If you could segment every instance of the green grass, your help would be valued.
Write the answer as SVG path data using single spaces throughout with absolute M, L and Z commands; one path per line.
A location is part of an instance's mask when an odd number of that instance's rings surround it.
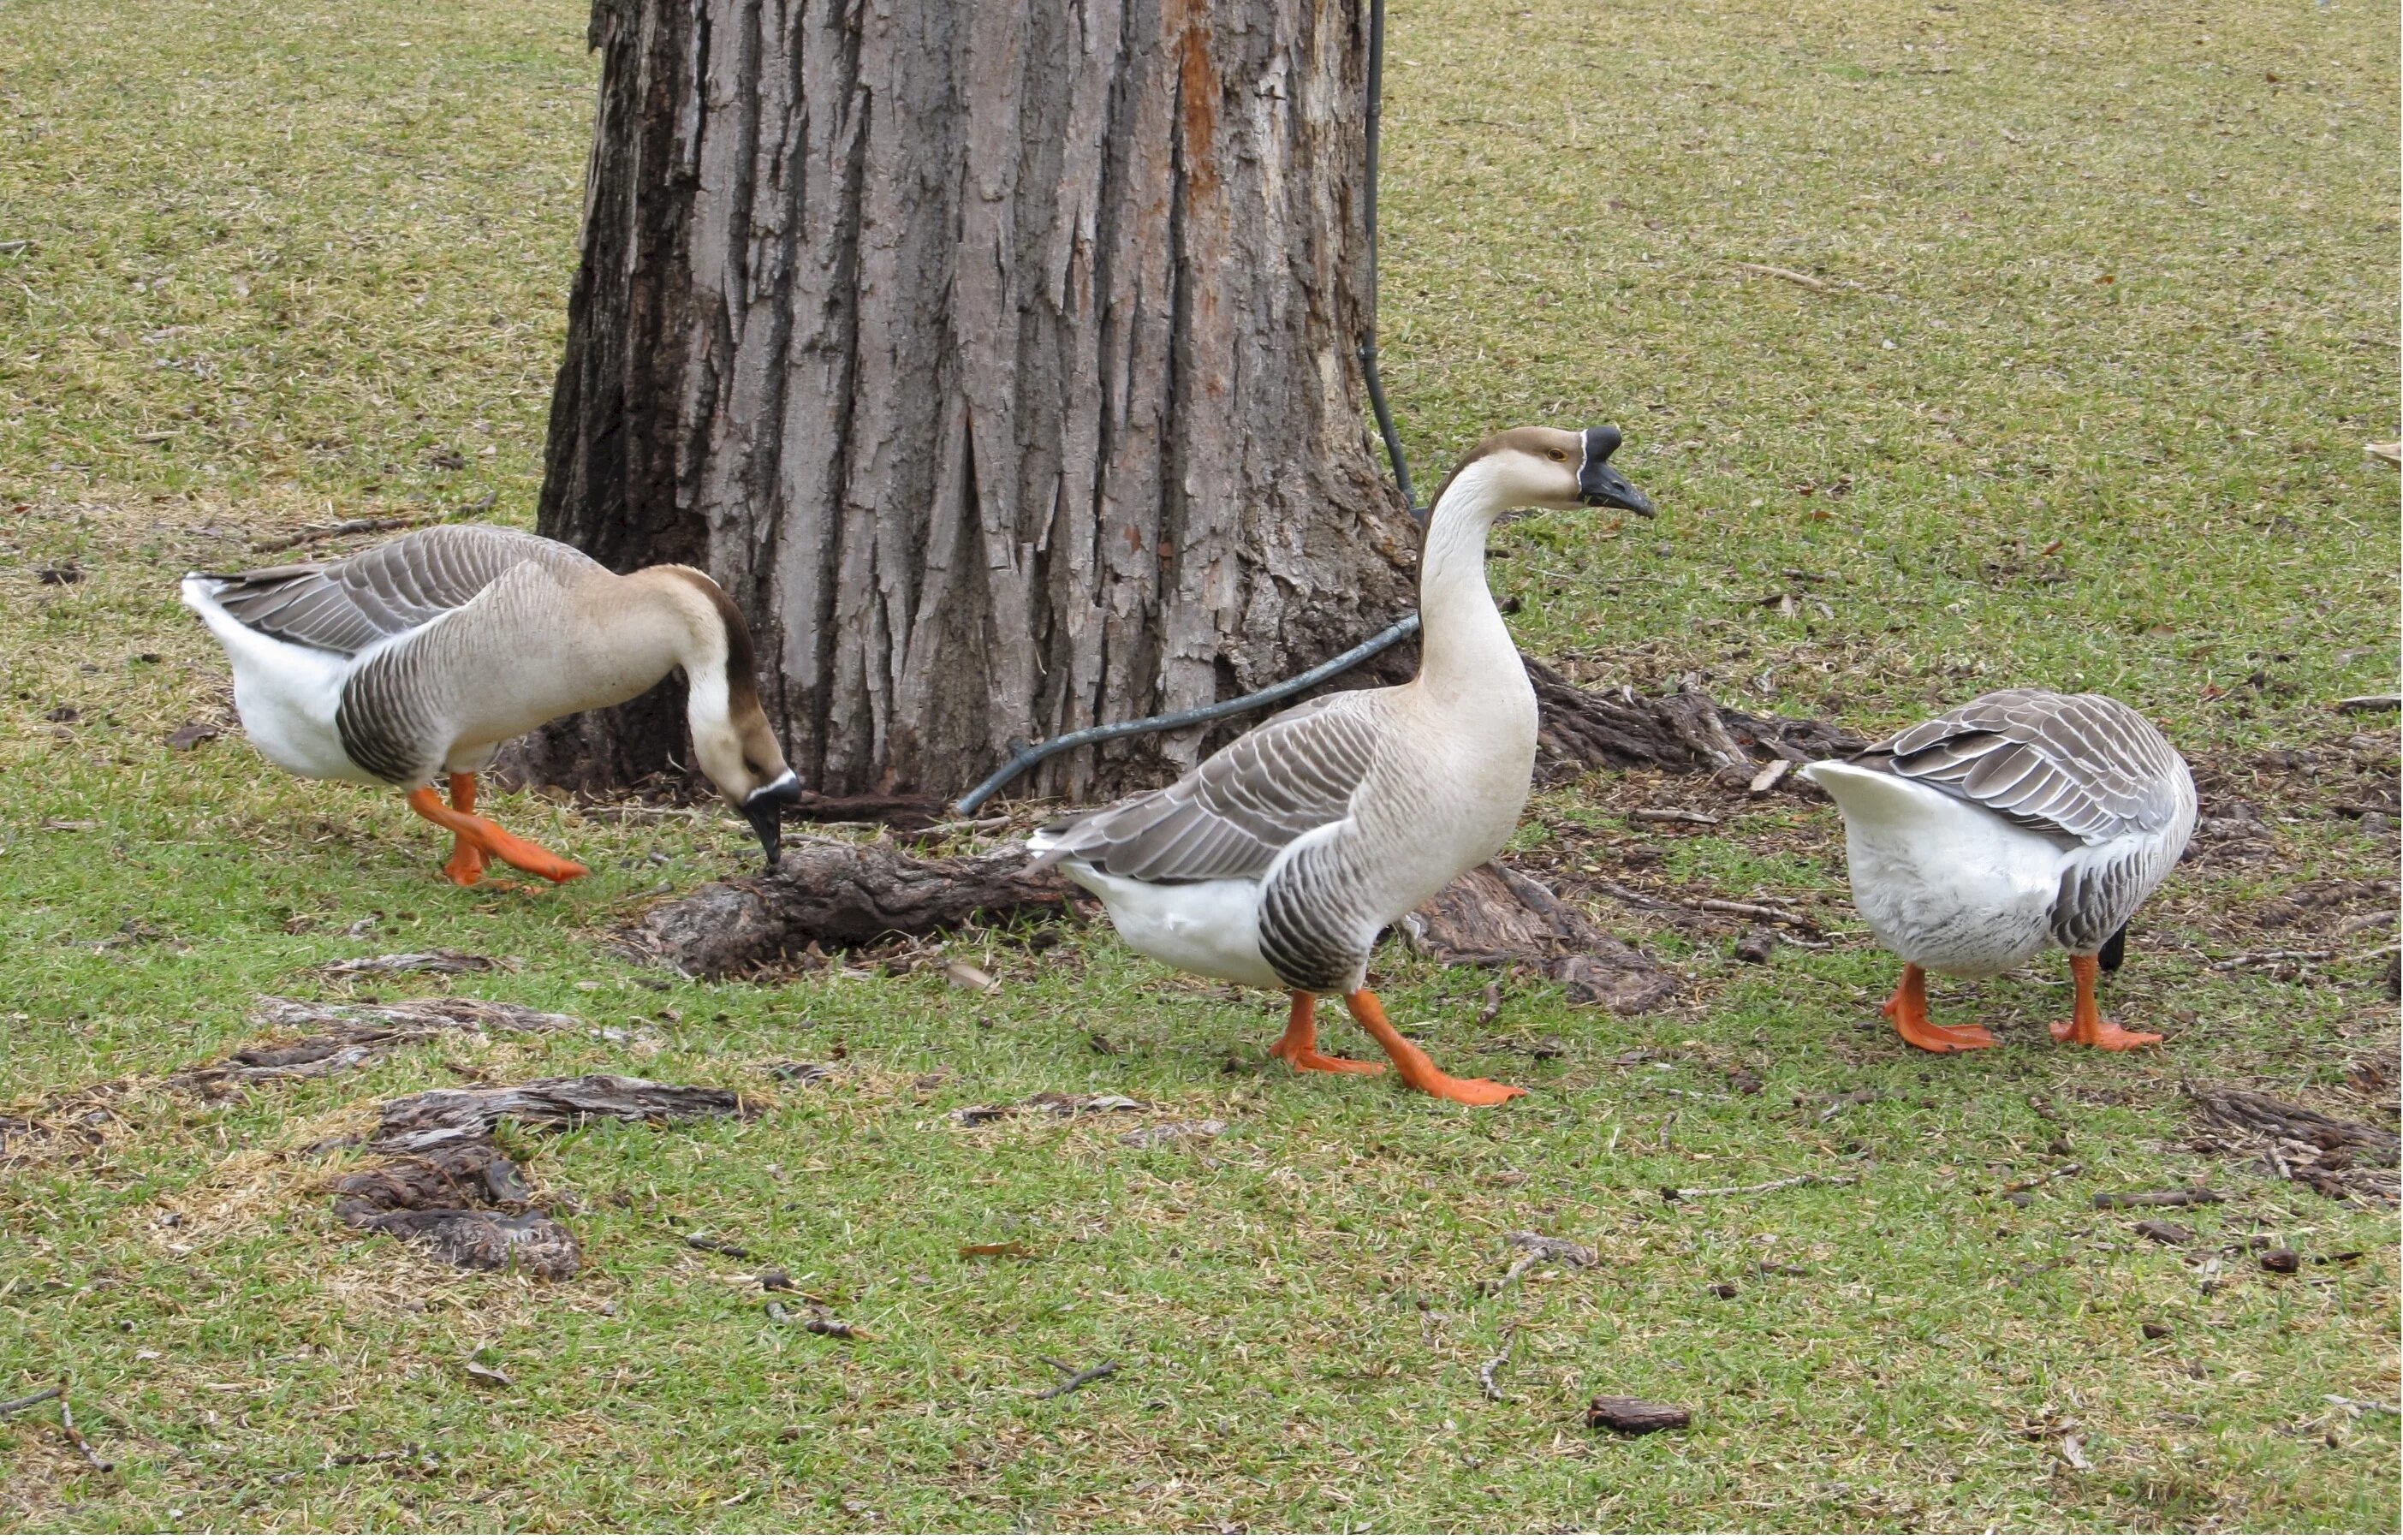
M 1722 698 L 1878 728 L 2001 683 L 2086 684 L 2136 700 L 2270 823 L 2253 857 L 2190 862 L 2146 911 L 2112 1007 L 2174 1039 L 2155 1055 L 2074 1056 L 2044 1038 L 2064 993 L 2049 965 L 1944 998 L 2003 1045 L 1961 1061 L 1910 1056 L 1874 1018 L 1892 967 L 1848 914 L 1830 814 L 1778 799 L 1689 839 L 1630 824 L 1630 808 L 1709 795 L 1685 783 L 1600 776 L 1541 795 L 1518 848 L 1548 875 L 1772 899 L 1823 915 L 1839 945 L 1736 964 L 1728 940 L 1595 903 L 1691 982 L 1670 1009 L 1619 1021 L 1518 979 L 1479 1026 L 1484 975 L 1382 958 L 1393 1014 L 1451 1069 L 1513 1078 L 1541 1094 L 1489 1115 L 1263 1065 L 1277 1004 L 1165 975 L 1091 928 L 1046 951 L 1006 931 L 948 941 L 1001 980 L 976 997 L 903 958 L 762 985 L 673 981 L 605 949 L 614 923 L 749 858 L 731 820 L 614 824 L 519 795 L 500 815 L 596 869 L 562 891 L 460 893 L 431 881 L 440 847 L 392 800 L 270 772 L 236 734 L 177 754 L 164 734 L 229 711 L 223 659 L 173 601 L 173 577 L 304 521 L 423 506 L 529 519 L 579 204 L 593 80 L 580 4 L 13 3 L 0 65 L 0 1103 L 63 1122 L 57 1097 L 121 1078 L 93 1150 L 12 1135 L 0 1172 L 0 1401 L 69 1373 L 77 1420 L 116 1470 L 90 1470 L 41 1407 L 0 1419 L 0 1506 L 20 1528 L 2395 1529 L 2397 1425 L 2326 1401 L 2396 1399 L 2396 1224 L 2190 1142 L 2181 1082 L 2234 1083 L 2389 1122 L 2395 1018 L 2381 979 L 2391 895 L 2271 918 L 2300 883 L 2392 879 L 2396 843 L 2335 809 L 2393 781 L 2393 719 L 2334 717 L 2329 700 L 2395 687 L 2396 479 L 2359 447 L 2396 435 L 2396 42 L 2391 10 L 2361 5 L 1398 6 L 1388 109 L 1386 368 L 1422 480 L 1495 425 L 1618 420 L 1656 524 L 1530 518 L 1497 537 L 1522 640 L 1598 681 L 1702 679 Z M 563 1286 L 451 1271 L 335 1223 L 319 1186 L 354 1157 L 301 1153 L 411 1089 L 591 1070 L 742 1087 L 764 1110 L 744 1123 L 508 1137 L 587 1246 L 588 1272 Z M 438 944 L 521 959 L 472 992 L 576 1013 L 604 1035 L 456 1040 L 213 1108 L 145 1079 L 249 1042 L 260 993 L 343 993 L 304 971 L 329 959 Z M 2332 1262 L 2279 1279 L 2233 1256 L 2219 1292 L 2090 1195 L 2189 1180 L 2230 1200 L 2184 1215 L 2203 1248 L 2260 1234 Z M 1124 1117 L 955 1126 L 956 1106 L 1090 1088 L 1229 1124 L 1215 1142 L 1127 1149 Z M 839 1343 L 765 1320 L 750 1270 L 780 1264 L 874 1339 Z M 1603 1391 L 1690 1405 L 1691 1430 L 1635 1441 L 1586 1433 L 1577 1411 Z M 1544 1269 L 1490 1297 L 1520 1228 L 1593 1245 L 1598 1269 Z M 1660 1186 L 1743 1186 L 1804 1172 L 1859 1181 L 1669 1206 Z M 2202 960 L 2276 947 L 2335 952 L 2291 979 Z M 801 1090 L 760 1066 L 840 1048 L 844 1075 Z M 1047 1356 L 1121 1372 L 1056 1401 Z M 695 1228 L 741 1241 L 757 1264 L 687 1248 Z M 961 1244 L 1010 1238 L 1034 1256 L 963 1261 Z M 1490 1044 L 1550 1035 L 1565 1053 L 1534 1063 Z M 1474 1377 L 1509 1341 L 1500 1405 Z M 465 1378 L 480 1351 L 512 1384 Z

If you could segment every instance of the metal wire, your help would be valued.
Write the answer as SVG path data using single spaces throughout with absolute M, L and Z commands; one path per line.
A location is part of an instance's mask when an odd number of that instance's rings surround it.
M 1169 731 L 1222 719 L 1282 701 L 1356 666 L 1418 631 L 1421 618 L 1414 612 L 1349 650 L 1298 675 L 1240 698 L 1123 723 L 1097 725 L 1030 745 L 1012 740 L 1013 757 L 953 804 L 956 814 L 968 817 L 1003 787 L 1046 759 L 1086 745 L 1134 735 Z M 1359 354 L 1366 389 L 1396 483 L 1413 517 L 1423 519 L 1425 512 L 1417 506 L 1406 457 L 1383 391 L 1378 367 L 1377 328 L 1378 272 L 1378 201 L 1385 0 L 1370 0 L 1366 120 L 1366 183 L 1363 205 L 1367 250 L 1365 312 Z

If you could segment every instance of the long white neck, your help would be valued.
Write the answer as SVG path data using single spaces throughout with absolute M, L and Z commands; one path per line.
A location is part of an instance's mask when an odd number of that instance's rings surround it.
M 1494 465 L 1479 461 L 1464 468 L 1452 479 L 1430 514 L 1422 559 L 1420 595 L 1422 666 L 1418 681 L 1420 688 L 1449 699 L 1493 688 L 1524 677 L 1515 646 L 1493 600 L 1485 573 L 1485 542 L 1493 520 L 1506 509 L 1507 500 Z

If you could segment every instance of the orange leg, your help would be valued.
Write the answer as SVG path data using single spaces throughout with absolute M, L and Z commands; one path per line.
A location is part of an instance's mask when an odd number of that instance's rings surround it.
M 1375 993 L 1364 988 L 1345 996 L 1345 1003 L 1354 1019 L 1387 1051 L 1402 1079 L 1412 1088 L 1431 1095 L 1474 1106 L 1497 1105 L 1513 1097 L 1525 1094 L 1521 1089 L 1480 1079 L 1458 1079 L 1440 1072 L 1424 1051 L 1407 1040 L 1390 1024 Z
M 2072 1020 L 2050 1022 L 2049 1030 L 2054 1040 L 2112 1051 L 2121 1051 L 2159 1044 L 2163 1040 L 2160 1034 L 2131 1032 L 2102 1019 L 2093 990 L 2099 970 L 2097 957 L 2073 955 L 2070 961 L 2076 991 Z
M 1376 1063 L 1334 1057 L 1316 1050 L 1315 1017 L 1315 996 L 1310 992 L 1294 991 L 1286 1031 L 1271 1048 L 1271 1053 L 1291 1064 L 1296 1070 L 1352 1074 L 1381 1074 L 1385 1066 Z
M 552 854 L 535 844 L 507 833 L 487 819 L 444 807 L 437 793 L 429 787 L 409 793 L 408 803 L 421 817 L 448 829 L 489 856 L 554 882 L 564 882 L 588 874 L 587 867 Z
M 1882 1009 L 1906 1042 L 1924 1050 L 1938 1053 L 1971 1050 L 1993 1047 L 1993 1039 L 1986 1029 L 1978 1024 L 1940 1025 L 1931 1022 L 1927 1011 L 1924 971 L 1918 964 L 1907 964 L 1896 991 Z
M 486 864 L 484 853 L 463 835 L 454 835 L 451 856 L 442 870 L 448 879 L 461 886 L 474 886 L 482 878 Z M 463 814 L 474 814 L 478 780 L 473 772 L 453 772 L 449 776 L 450 806 L 453 812 Z

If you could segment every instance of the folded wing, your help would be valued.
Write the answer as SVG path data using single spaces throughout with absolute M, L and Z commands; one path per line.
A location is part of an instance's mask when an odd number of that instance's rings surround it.
M 390 637 L 405 633 L 466 604 L 512 568 L 529 561 L 566 567 L 591 565 L 590 559 L 562 545 L 521 532 L 483 525 L 449 525 L 420 531 L 338 562 L 299 563 L 216 577 L 215 603 L 246 628 L 286 642 L 351 657 Z
M 2156 727 L 2132 708 L 2106 697 L 2011 689 L 1989 693 L 1864 752 L 1859 760 L 1982 806 L 2026 827 L 2059 833 L 2089 845 L 2166 828 L 2191 812 L 2191 782 L 2182 760 Z
M 1287 844 L 1311 830 L 1342 820 L 1372 761 L 1377 736 L 1370 696 L 1354 692 L 1325 697 L 1282 714 L 1219 751 L 1181 780 L 1165 788 L 1042 830 L 1035 844 L 1046 862 L 1073 857 L 1112 876 L 1153 883 L 1263 876 Z

